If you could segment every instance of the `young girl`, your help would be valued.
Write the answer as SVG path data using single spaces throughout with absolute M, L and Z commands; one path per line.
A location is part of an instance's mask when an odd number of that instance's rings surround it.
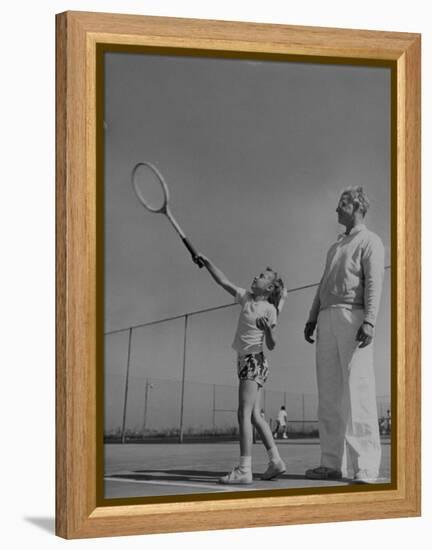
M 269 461 L 267 470 L 262 474 L 261 479 L 267 480 L 275 478 L 285 472 L 286 467 L 279 454 L 269 425 L 260 413 L 260 400 L 263 386 L 268 376 L 268 364 L 263 352 L 264 339 L 268 350 L 274 349 L 276 343 L 274 332 L 278 314 L 285 296 L 283 283 L 276 272 L 269 268 L 253 279 L 250 292 L 231 283 L 223 273 L 205 256 L 200 255 L 199 259 L 207 269 L 214 280 L 231 295 L 235 297 L 235 301 L 241 305 L 241 311 L 232 348 L 237 352 L 237 372 L 239 380 L 239 396 L 238 417 L 240 437 L 240 463 L 218 481 L 224 484 L 252 484 L 252 469 L 251 458 L 253 434 L 252 424 L 257 429 L 267 450 Z

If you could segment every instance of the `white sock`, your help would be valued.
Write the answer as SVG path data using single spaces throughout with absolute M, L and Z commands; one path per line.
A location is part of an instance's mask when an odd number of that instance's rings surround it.
M 251 456 L 240 456 L 240 460 L 239 465 L 240 470 L 244 471 L 244 472 L 252 470 L 251 469 Z
M 267 449 L 267 451 L 268 457 L 270 461 L 277 462 L 280 460 L 281 460 L 278 449 L 276 446 L 274 446 L 269 449 Z

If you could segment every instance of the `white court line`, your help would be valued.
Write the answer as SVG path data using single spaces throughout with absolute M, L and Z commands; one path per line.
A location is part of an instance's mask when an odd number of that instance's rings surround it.
M 103 478 L 107 481 L 116 481 L 124 483 L 128 483 L 149 484 L 154 485 L 177 486 L 186 487 L 205 488 L 214 490 L 219 491 L 238 491 L 238 485 L 237 488 L 220 485 L 220 486 L 216 483 L 212 485 L 208 484 L 200 483 L 185 482 L 173 481 L 164 481 L 142 480 L 126 479 L 124 478 L 110 477 Z

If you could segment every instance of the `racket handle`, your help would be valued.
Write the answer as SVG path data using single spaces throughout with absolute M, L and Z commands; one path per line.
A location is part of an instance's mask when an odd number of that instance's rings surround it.
M 182 237 L 182 240 L 186 247 L 189 251 L 191 255 L 194 262 L 201 268 L 204 266 L 203 262 L 198 257 L 198 253 L 190 242 L 186 237 Z

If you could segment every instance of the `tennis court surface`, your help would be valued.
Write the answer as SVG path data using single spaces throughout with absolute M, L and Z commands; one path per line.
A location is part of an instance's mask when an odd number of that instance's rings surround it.
M 287 466 L 285 474 L 276 480 L 268 481 L 260 481 L 260 474 L 264 472 L 267 466 L 267 455 L 262 444 L 254 444 L 252 454 L 254 479 L 252 485 L 242 486 L 225 486 L 218 483 L 218 479 L 232 469 L 238 459 L 239 447 L 237 442 L 200 443 L 124 444 L 105 444 L 105 498 L 120 498 L 220 492 L 306 488 L 351 485 L 352 479 L 344 479 L 337 481 L 318 481 L 304 479 L 305 470 L 319 465 L 320 449 L 318 439 L 277 440 L 280 453 Z M 388 441 L 382 441 L 382 458 L 379 483 L 390 483 L 390 445 Z

